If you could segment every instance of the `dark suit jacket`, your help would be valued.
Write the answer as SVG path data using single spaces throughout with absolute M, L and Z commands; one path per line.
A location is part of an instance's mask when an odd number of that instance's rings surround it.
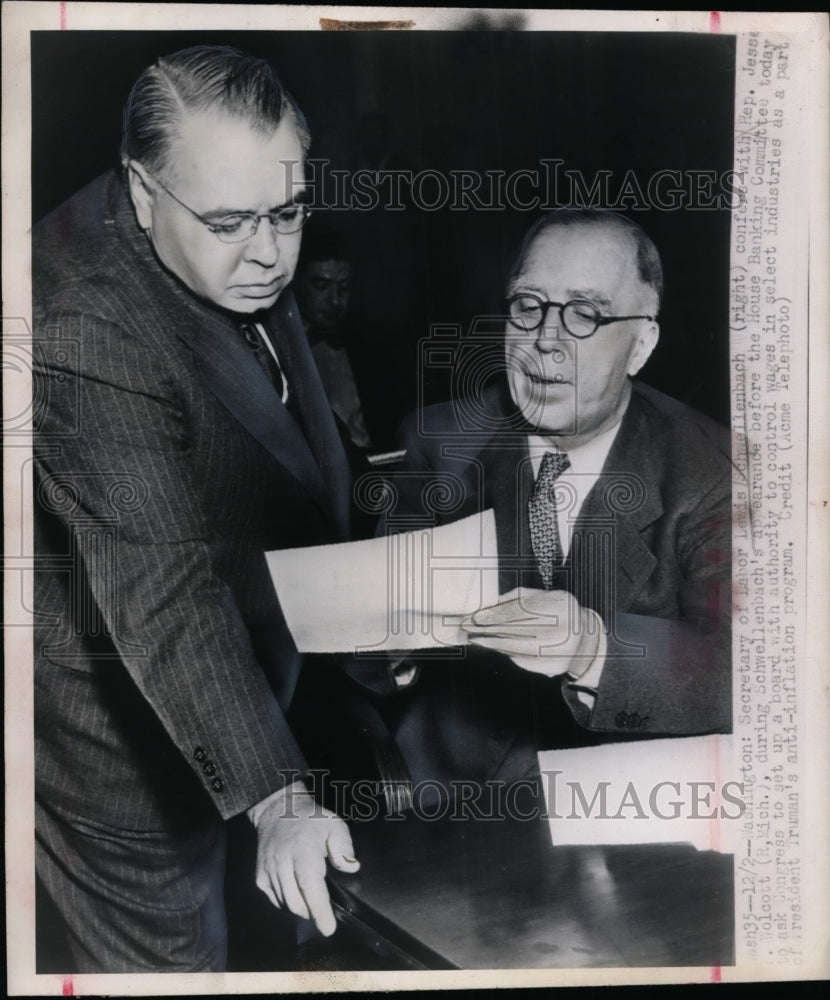
M 594 709 L 589 713 L 570 685 L 558 679 L 526 677 L 503 657 L 473 653 L 475 664 L 457 668 L 452 718 L 437 722 L 437 695 L 429 711 L 432 722 L 406 720 L 404 728 L 462 730 L 481 707 L 485 723 L 471 723 L 470 740 L 481 738 L 488 724 L 507 731 L 512 726 L 498 721 L 505 713 L 534 730 L 538 748 L 629 736 L 680 735 L 730 730 L 731 491 L 732 471 L 729 433 L 704 416 L 642 384 L 634 382 L 631 401 L 598 482 L 587 497 L 576 522 L 570 550 L 558 584 L 601 615 L 608 630 L 608 651 Z M 490 508 L 495 512 L 502 594 L 518 585 L 542 587 L 531 546 L 526 507 L 534 479 L 523 424 L 504 389 L 493 389 L 472 405 L 448 403 L 426 409 L 406 433 L 406 474 L 398 478 L 400 501 L 393 514 L 421 516 L 421 523 L 444 523 Z M 438 480 L 447 487 L 439 509 L 425 510 L 425 482 Z M 426 662 L 421 671 L 433 675 L 426 683 L 445 684 Z M 570 712 L 562 713 L 563 695 Z
M 36 227 L 33 242 L 36 439 L 36 727 L 38 795 L 53 808 L 117 828 L 168 829 L 206 814 L 232 817 L 274 791 L 306 766 L 284 717 L 301 662 L 282 618 L 262 553 L 269 549 L 344 540 L 350 535 L 350 469 L 289 292 L 263 320 L 275 338 L 298 401 L 303 429 L 291 418 L 238 332 L 235 318 L 201 302 L 161 267 L 136 221 L 120 179 L 113 173 L 95 181 Z

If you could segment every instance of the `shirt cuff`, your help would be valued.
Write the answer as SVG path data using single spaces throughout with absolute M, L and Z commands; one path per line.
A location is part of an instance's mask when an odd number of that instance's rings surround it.
M 256 827 L 263 813 L 273 804 L 281 801 L 289 792 L 294 793 L 302 793 L 309 794 L 306 785 L 301 781 L 296 781 L 276 791 L 251 807 L 246 812 L 247 816 Z
M 390 668 L 393 679 L 397 688 L 402 688 L 410 686 L 416 679 L 419 673 L 419 665 L 411 662 L 407 656 L 391 658 Z
M 595 656 L 585 671 L 578 675 L 574 676 L 573 671 L 568 671 L 571 678 L 567 686 L 575 693 L 580 702 L 590 709 L 594 706 L 595 700 L 606 658 L 608 645 L 606 632 L 602 620 L 598 614 L 591 609 L 584 609 L 594 618 L 595 624 L 599 631 L 599 642 Z

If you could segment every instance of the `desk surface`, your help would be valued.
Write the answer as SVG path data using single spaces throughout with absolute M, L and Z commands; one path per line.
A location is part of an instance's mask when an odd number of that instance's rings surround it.
M 545 821 L 443 819 L 432 822 L 411 815 L 350 825 L 361 870 L 356 876 L 335 876 L 332 890 L 341 921 L 366 942 L 412 968 L 553 968 L 679 965 L 708 966 L 732 964 L 734 943 L 732 857 L 681 845 L 585 847 L 553 847 Z

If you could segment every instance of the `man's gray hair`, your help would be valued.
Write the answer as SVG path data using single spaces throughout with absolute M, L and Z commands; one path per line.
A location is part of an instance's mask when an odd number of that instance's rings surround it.
M 657 296 L 658 308 L 662 299 L 663 289 L 663 269 L 658 251 L 651 239 L 639 225 L 624 216 L 610 210 L 584 207 L 569 207 L 551 210 L 537 220 L 525 237 L 509 277 L 513 278 L 519 273 L 532 242 L 545 231 L 556 227 L 593 226 L 605 226 L 615 228 L 632 239 L 636 254 L 638 274 L 642 282 L 653 289 Z
M 171 150 L 183 114 L 192 111 L 219 110 L 242 118 L 259 132 L 275 131 L 286 115 L 296 128 L 304 154 L 309 150 L 310 138 L 304 116 L 278 79 L 272 67 L 263 59 L 255 58 L 229 46 L 195 46 L 160 58 L 142 73 L 132 88 L 124 109 L 121 155 L 122 165 L 134 158 L 156 174 L 164 174 L 171 165 Z

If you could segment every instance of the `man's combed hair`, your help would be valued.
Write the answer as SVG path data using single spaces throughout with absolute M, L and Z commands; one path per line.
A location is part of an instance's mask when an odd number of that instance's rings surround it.
M 531 243 L 546 230 L 557 227 L 590 226 L 608 226 L 628 235 L 634 242 L 639 276 L 642 282 L 653 289 L 656 293 L 659 307 L 663 293 L 663 269 L 658 251 L 651 239 L 639 225 L 624 216 L 610 210 L 584 207 L 553 209 L 538 219 L 525 237 L 510 276 L 514 277 L 519 273 Z
M 286 115 L 296 127 L 304 153 L 308 150 L 310 140 L 304 116 L 278 79 L 273 69 L 267 62 L 226 46 L 196 46 L 162 57 L 144 71 L 133 86 L 124 108 L 121 157 L 123 165 L 133 158 L 154 172 L 164 174 L 170 166 L 170 153 L 183 113 L 210 110 L 219 110 L 243 119 L 258 131 L 267 132 L 275 130 Z

